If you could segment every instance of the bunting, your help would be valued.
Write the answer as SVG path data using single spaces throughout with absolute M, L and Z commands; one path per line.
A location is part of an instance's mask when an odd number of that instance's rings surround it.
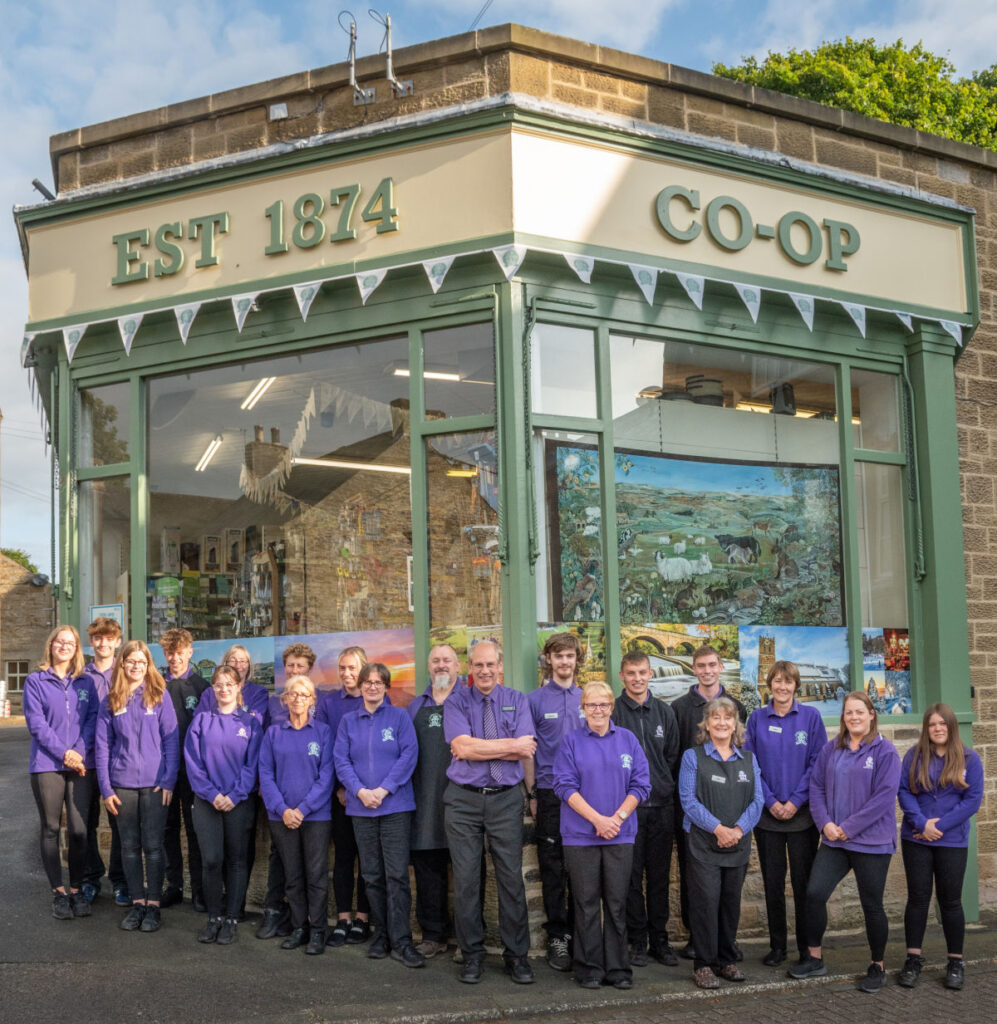
M 292 286 L 303 322 L 306 322 L 309 311 L 314 300 L 317 296 L 321 286 L 321 282 L 312 282 L 308 283 Z
M 589 257 L 573 254 L 564 253 L 564 257 L 569 266 L 583 283 L 590 284 L 595 264 L 595 260 Z
M 800 314 L 809 331 L 813 331 L 815 305 L 815 301 L 812 296 L 795 293 L 789 293 L 790 298 Z
M 676 272 L 676 276 L 691 300 L 700 311 L 702 309 L 704 297 L 704 287 L 705 281 L 704 277 L 680 272 Z
M 527 250 L 525 246 L 511 245 L 493 249 L 492 251 L 507 280 L 511 281 L 513 277 L 518 271 L 525 257 Z
M 859 330 L 864 339 L 866 335 L 866 307 L 846 302 L 841 302 L 842 306 L 849 315 Z
M 88 325 L 86 324 L 82 324 L 62 328 L 64 344 L 67 355 L 67 360 L 71 364 L 76 351 L 84 335 Z
M 962 334 L 962 326 L 956 322 L 945 320 L 938 321 L 942 328 L 953 337 L 960 349 L 963 343 Z
M 655 292 L 658 274 L 657 268 L 642 265 L 632 264 L 628 265 L 638 286 L 641 290 L 648 304 L 652 306 Z
M 908 332 L 913 333 L 914 330 L 913 325 L 913 320 L 912 315 L 895 310 L 894 313 L 904 326 Z
M 355 275 L 361 297 L 363 306 L 370 296 L 383 281 L 387 273 L 387 268 L 379 268 L 381 269 L 372 270 L 361 273 Z
M 434 293 L 439 291 L 456 256 L 451 255 L 432 260 L 423 261 L 422 265 L 426 273 L 430 285 Z
M 194 302 L 175 307 L 174 310 L 182 343 L 186 345 L 189 333 L 200 307 L 201 302 Z
M 23 337 L 20 356 L 22 368 L 25 368 L 27 364 L 28 354 L 29 354 L 32 342 L 36 334 L 35 332 L 26 333 Z
M 236 322 L 238 333 L 241 333 L 249 313 L 254 308 L 259 292 L 239 294 L 231 297 L 232 307 Z
M 118 318 L 117 322 L 123 345 L 125 349 L 126 355 L 130 355 L 130 351 L 135 337 L 141 324 L 143 317 L 143 313 L 138 313 L 131 315 Z
M 761 301 L 761 293 L 759 289 L 753 286 L 744 285 L 735 282 L 734 286 L 741 298 L 751 317 L 753 322 L 757 324 Z

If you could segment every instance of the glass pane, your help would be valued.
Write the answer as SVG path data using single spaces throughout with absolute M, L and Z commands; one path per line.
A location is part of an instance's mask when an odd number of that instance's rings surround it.
M 546 324 L 536 324 L 532 337 L 532 407 L 534 411 L 552 415 L 584 417 L 597 417 L 595 371 L 594 333 L 589 330 Z
M 123 603 L 125 616 L 124 635 L 129 637 L 130 507 L 130 489 L 128 476 L 80 482 L 78 517 L 80 545 L 78 585 L 82 635 L 91 620 L 90 609 L 92 605 Z
M 491 322 L 425 332 L 423 336 L 426 418 L 433 419 L 495 413 L 495 364 L 493 328 Z M 407 374 L 407 352 L 400 370 Z
M 430 625 L 436 630 L 476 628 L 501 624 L 501 568 L 499 555 L 497 442 L 494 430 L 437 435 L 426 439 L 426 450 Z M 468 648 L 466 637 L 453 637 L 434 631 L 433 643 L 450 642 L 460 651 Z
M 861 586 L 861 604 L 862 626 L 904 627 L 908 625 L 902 477 L 901 467 L 857 462 L 855 469 L 857 532 Z
M 150 520 L 148 544 L 150 639 L 155 640 L 168 622 L 159 614 L 174 596 L 179 621 L 197 640 L 411 628 L 409 565 L 411 550 L 409 381 L 391 370 L 407 358 L 408 339 L 397 337 L 151 380 L 148 391 Z
M 851 370 L 853 421 L 853 442 L 856 447 L 877 450 L 899 451 L 901 447 L 898 401 L 898 378 L 894 375 L 862 370 Z
M 129 383 L 122 383 L 81 391 L 81 416 L 79 432 L 79 465 L 85 467 L 117 464 L 129 461 L 130 404 Z

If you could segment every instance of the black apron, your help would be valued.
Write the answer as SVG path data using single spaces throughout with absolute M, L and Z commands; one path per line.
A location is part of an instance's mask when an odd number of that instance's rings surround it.
M 701 745 L 696 749 L 697 763 L 696 799 L 727 827 L 733 827 L 753 800 L 755 789 L 754 759 L 749 755 L 722 762 L 710 757 Z M 735 847 L 720 848 L 714 835 L 692 823 L 689 835 L 690 849 L 698 859 L 706 863 L 732 867 L 746 865 L 750 856 L 751 833 L 745 834 Z
M 443 706 L 429 701 L 417 711 L 413 724 L 418 738 L 419 754 L 412 780 L 416 809 L 413 820 L 410 848 L 417 850 L 442 849 L 447 847 L 443 818 L 443 793 L 448 781 L 446 774 L 452 759 L 450 748 L 444 737 L 443 718 Z

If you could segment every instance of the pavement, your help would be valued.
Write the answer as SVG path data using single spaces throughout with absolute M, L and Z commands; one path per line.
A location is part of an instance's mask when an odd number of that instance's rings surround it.
M 925 947 L 927 966 L 915 991 L 898 988 L 894 976 L 903 962 L 902 923 L 891 922 L 892 940 L 887 951 L 888 986 L 873 996 L 854 988 L 869 963 L 863 934 L 829 934 L 824 948 L 830 976 L 807 982 L 791 982 L 780 969 L 760 965 L 768 943 L 743 941 L 747 982 L 704 993 L 694 988 L 690 962 L 671 969 L 655 964 L 635 971 L 635 986 L 630 992 L 581 990 L 568 975 L 552 972 L 541 959 L 534 960 L 536 984 L 519 987 L 503 974 L 501 958 L 489 956 L 484 981 L 475 987 L 460 984 L 449 954 L 435 957 L 423 970 L 411 970 L 392 960 L 366 960 L 363 947 L 344 947 L 314 958 L 254 939 L 254 919 L 240 925 L 237 941 L 230 947 L 200 946 L 195 938 L 204 921 L 187 903 L 163 912 L 163 928 L 152 934 L 122 932 L 117 926 L 123 914 L 104 890 L 90 919 L 58 921 L 50 916 L 50 898 L 38 851 L 38 821 L 26 774 L 28 741 L 23 729 L 2 729 L 0 737 L 0 1024 L 143 1022 L 149 1024 L 254 1022 L 258 1024 L 347 1024 L 377 1020 L 398 1024 L 471 1024 L 488 1021 L 517 1021 L 561 1024 L 642 1024 L 667 1020 L 671 1024 L 700 1024 L 704 1019 L 772 1024 L 834 1024 L 853 1019 L 891 1024 L 997 1020 L 997 914 L 968 929 L 966 948 L 966 987 L 961 993 L 943 989 L 944 946 L 937 922 L 931 921 Z

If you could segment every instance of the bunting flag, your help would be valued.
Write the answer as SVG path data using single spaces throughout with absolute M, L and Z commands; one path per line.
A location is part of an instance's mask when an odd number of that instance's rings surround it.
M 812 332 L 813 328 L 815 307 L 815 301 L 812 296 L 795 293 L 789 293 L 791 300 L 797 309 L 805 323 L 808 329 Z
M 196 302 L 174 307 L 174 311 L 182 343 L 186 345 L 190 330 L 202 303 Z
M 942 328 L 953 337 L 959 347 L 962 347 L 963 342 L 962 335 L 962 326 L 956 322 L 945 320 L 940 320 L 939 322 Z
M 633 264 L 628 265 L 638 286 L 642 292 L 648 304 L 652 306 L 655 292 L 658 274 L 658 269 L 648 266 Z
M 387 268 L 383 268 L 360 273 L 355 275 L 360 292 L 363 306 L 370 296 L 383 281 L 387 273 Z
M 700 311 L 703 305 L 705 280 L 702 276 L 676 272 L 676 276 L 689 297 Z
M 426 273 L 430 285 L 434 293 L 437 293 L 442 286 L 449 270 L 456 257 L 452 255 L 432 260 L 423 261 L 422 265 Z
M 118 318 L 117 322 L 126 354 L 130 355 L 132 344 L 143 319 L 143 313 L 137 313 L 132 315 Z
M 842 302 L 841 305 L 849 315 L 859 330 L 864 339 L 866 335 L 866 307 L 846 302 Z
M 306 322 L 309 311 L 314 300 L 317 296 L 321 286 L 321 282 L 311 282 L 293 286 L 293 289 L 303 321 Z
M 507 281 L 511 281 L 514 277 L 526 258 L 526 245 L 504 245 L 500 248 L 492 250 L 492 254 L 497 260 Z
M 71 364 L 76 350 L 84 335 L 88 325 L 82 324 L 62 328 L 63 338 L 68 361 Z
M 26 333 L 23 337 L 21 349 L 21 364 L 22 368 L 26 368 L 28 355 L 31 347 L 31 343 L 36 335 L 33 331 L 32 333 Z
M 592 258 L 575 254 L 564 253 L 564 257 L 569 266 L 583 283 L 590 284 L 595 262 Z
M 757 323 L 760 308 L 761 296 L 761 290 L 754 286 L 743 285 L 735 282 L 734 286 L 745 305 L 754 323 Z
M 237 329 L 240 335 L 249 313 L 252 310 L 259 292 L 255 292 L 231 296 L 231 300 L 233 311 L 236 321 Z
M 913 333 L 914 330 L 913 325 L 913 319 L 911 314 L 903 313 L 899 311 L 894 311 L 894 313 L 901 322 L 904 325 L 908 332 Z
M 239 486 L 247 498 L 257 503 L 267 503 L 283 509 L 291 499 L 281 491 L 292 470 L 294 461 L 300 454 L 307 438 L 308 429 L 317 409 L 315 391 L 313 387 L 304 406 L 293 436 L 276 465 L 266 475 L 259 475 L 245 464 L 241 467 Z

